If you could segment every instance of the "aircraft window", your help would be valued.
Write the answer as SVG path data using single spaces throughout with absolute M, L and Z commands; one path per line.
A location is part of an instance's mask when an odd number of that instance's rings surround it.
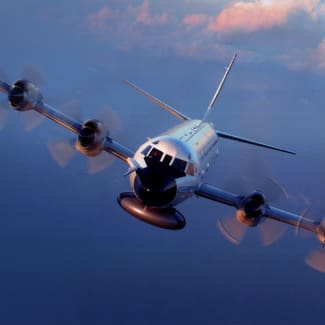
M 167 166 L 169 165 L 172 159 L 172 157 L 170 155 L 166 154 L 164 160 L 163 159 L 163 164 Z
M 180 171 L 184 172 L 185 170 L 186 165 L 186 161 L 176 158 L 175 159 L 172 165 L 174 168 Z
M 145 157 L 149 152 L 151 148 L 150 144 L 149 146 L 146 147 L 142 152 L 142 153 Z
M 149 155 L 149 158 L 156 161 L 160 161 L 161 158 L 163 154 L 161 151 L 155 148 L 153 148 Z
M 195 168 L 194 164 L 193 163 L 189 163 L 186 169 L 186 173 L 189 175 L 194 176 Z

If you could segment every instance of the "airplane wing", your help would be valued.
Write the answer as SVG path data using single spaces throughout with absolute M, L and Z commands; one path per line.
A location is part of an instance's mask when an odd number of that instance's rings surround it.
M 31 82 L 26 80 L 20 80 L 11 86 L 5 82 L 0 81 L 0 91 L 7 94 L 10 106 L 15 110 L 23 112 L 29 110 L 33 110 L 52 120 L 53 121 L 76 135 L 79 142 L 82 142 L 80 146 L 81 150 L 77 150 L 81 153 L 90 156 L 97 156 L 100 152 L 105 151 L 127 163 L 129 158 L 134 156 L 134 151 L 126 147 L 111 137 L 107 128 L 109 126 L 104 126 L 102 122 L 95 119 L 84 122 L 81 122 L 56 109 L 45 102 L 44 103 L 43 97 L 38 87 Z
M 247 224 L 243 218 L 243 223 L 247 225 L 252 225 L 249 221 L 256 219 L 256 223 L 253 225 L 257 225 L 260 218 L 265 217 L 300 228 L 303 228 L 317 234 L 319 240 L 324 244 L 324 230 L 319 221 L 312 220 L 300 215 L 295 214 L 272 206 L 266 203 L 263 193 L 256 191 L 248 195 L 238 195 L 221 189 L 212 185 L 203 182 L 195 192 L 197 196 L 206 198 L 235 208 L 245 214 L 246 214 Z
M 104 146 L 103 150 L 113 155 L 126 163 L 128 163 L 128 159 L 134 156 L 134 151 L 126 147 L 117 141 L 112 138 L 108 136 L 107 135 L 104 142 Z

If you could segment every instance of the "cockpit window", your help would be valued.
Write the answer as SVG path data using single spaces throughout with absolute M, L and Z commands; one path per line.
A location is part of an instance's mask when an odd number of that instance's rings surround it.
M 158 161 L 160 161 L 163 154 L 161 151 L 155 148 L 153 148 L 150 153 L 148 157 L 153 160 Z
M 194 176 L 195 171 L 195 167 L 193 163 L 188 163 L 186 170 L 186 174 L 193 176 Z
M 145 157 L 149 152 L 151 148 L 151 146 L 149 145 L 146 147 L 145 148 L 142 152 L 142 153 Z
M 170 155 L 166 154 L 163 160 L 163 164 L 167 166 L 169 165 L 172 159 L 172 155 L 171 157 Z
M 182 160 L 178 158 L 175 158 L 173 163 L 172 166 L 174 168 L 179 171 L 184 172 L 185 170 L 186 165 L 186 161 Z

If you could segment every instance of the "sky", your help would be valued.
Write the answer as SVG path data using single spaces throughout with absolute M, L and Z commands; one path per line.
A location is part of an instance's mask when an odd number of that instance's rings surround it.
M 215 128 L 297 151 L 297 156 L 291 156 L 220 139 L 220 155 L 207 177 L 208 182 L 235 192 L 241 189 L 243 176 L 246 188 L 255 188 L 267 177 L 275 178 L 288 192 L 289 200 L 270 203 L 300 214 L 306 207 L 310 216 L 319 219 L 325 215 L 324 190 L 325 135 L 323 130 L 325 94 L 325 2 L 318 0 L 179 1 L 141 0 L 137 1 L 115 0 L 46 1 L 32 0 L 26 2 L 13 0 L 2 3 L 0 12 L 1 76 L 10 82 L 22 77 L 29 65 L 41 71 L 40 86 L 45 100 L 59 109 L 72 101 L 78 102 L 85 118 L 95 118 L 110 107 L 119 118 L 122 127 L 111 135 L 134 150 L 148 137 L 156 135 L 179 122 L 174 117 L 140 96 L 121 82 L 124 78 L 130 80 L 191 117 L 198 118 L 202 116 L 233 53 L 238 53 L 238 59 L 217 103 L 213 118 Z M 320 322 L 323 318 L 324 305 L 322 292 L 325 276 L 306 265 L 304 258 L 319 245 L 314 236 L 296 235 L 294 229 L 288 228 L 283 237 L 271 246 L 264 247 L 259 241 L 259 229 L 249 229 L 241 245 L 231 245 L 216 227 L 217 219 L 234 215 L 233 209 L 202 199 L 193 198 L 177 207 L 187 219 L 187 226 L 181 231 L 167 231 L 142 223 L 120 209 L 116 199 L 119 193 L 129 190 L 128 180 L 123 176 L 128 167 L 118 160 L 103 172 L 93 175 L 86 173 L 86 158 L 76 154 L 66 168 L 60 168 L 48 152 L 47 145 L 53 141 L 72 138 L 70 134 L 48 120 L 27 133 L 21 113 L 2 109 L 7 118 L 0 133 L 1 158 L 0 241 L 0 324 L 158 324 L 301 324 Z

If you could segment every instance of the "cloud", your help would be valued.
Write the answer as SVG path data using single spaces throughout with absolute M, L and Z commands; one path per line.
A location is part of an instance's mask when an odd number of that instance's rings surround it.
M 325 74 L 325 37 L 320 42 L 317 47 L 308 49 L 294 49 L 291 53 L 278 56 L 278 61 L 286 65 L 291 69 L 296 70 L 311 70 L 319 74 Z
M 149 7 L 149 2 L 148 0 L 144 0 L 142 4 L 140 5 L 138 9 L 138 13 L 136 19 L 137 21 L 142 23 L 146 25 L 159 25 L 164 24 L 166 23 L 168 19 L 168 14 L 164 13 L 160 15 L 151 15 Z
M 106 6 L 103 7 L 94 13 L 90 13 L 87 17 L 87 25 L 92 29 L 96 29 L 102 31 L 113 25 L 116 26 L 120 26 L 127 23 L 129 26 L 133 26 L 135 24 L 151 26 L 154 25 L 162 25 L 167 23 L 168 19 L 167 13 L 165 13 L 158 15 L 151 14 L 149 2 L 148 0 L 144 0 L 140 5 L 136 7 L 130 6 L 121 10 L 113 10 Z
M 169 41 L 168 31 L 170 34 L 169 25 L 169 15 L 165 12 L 157 12 L 158 7 L 153 7 L 149 0 L 145 0 L 136 6 L 127 4 L 121 4 L 103 7 L 97 11 L 89 14 L 85 17 L 84 25 L 94 38 L 101 41 L 109 43 L 114 48 L 125 52 L 137 49 L 146 49 L 148 53 L 151 51 L 155 55 L 168 52 L 170 48 L 167 44 Z
M 176 45 L 174 50 L 176 55 L 183 57 L 194 59 L 201 61 L 220 59 L 224 60 L 227 56 L 227 52 L 226 48 L 222 45 L 218 43 L 209 43 L 204 40 L 195 40 L 191 42 L 178 42 Z
M 102 8 L 97 12 L 88 15 L 87 19 L 88 23 L 91 28 L 103 30 L 106 26 L 109 19 L 112 18 L 112 13 L 110 9 L 106 6 Z
M 193 15 L 188 15 L 183 18 L 183 24 L 187 26 L 194 27 L 201 26 L 199 25 L 204 25 L 208 20 L 208 15 L 204 14 L 191 14 Z
M 239 54 L 241 62 L 253 62 L 257 63 L 274 61 L 296 70 L 325 71 L 325 40 L 322 32 L 325 19 L 325 1 L 313 0 L 254 0 L 227 2 L 215 7 L 215 16 L 202 5 L 190 8 L 182 6 L 181 11 L 176 11 L 178 5 L 163 6 L 154 1 L 142 0 L 136 5 L 131 5 L 127 2 L 114 2 L 109 6 L 104 6 L 86 16 L 86 29 L 91 32 L 91 37 L 103 42 L 107 42 L 112 48 L 128 52 L 135 50 L 154 56 L 171 56 L 188 57 L 195 60 L 227 60 L 236 50 Z
M 322 10 L 322 5 L 319 0 L 288 0 L 284 1 L 280 0 L 256 0 L 247 2 L 237 1 L 222 10 L 218 16 L 211 20 L 206 29 L 207 31 L 218 32 L 251 32 L 263 29 L 269 29 L 277 26 L 281 26 L 287 23 L 289 16 L 299 12 L 303 12 L 310 16 L 313 20 L 324 12 L 324 7 Z

